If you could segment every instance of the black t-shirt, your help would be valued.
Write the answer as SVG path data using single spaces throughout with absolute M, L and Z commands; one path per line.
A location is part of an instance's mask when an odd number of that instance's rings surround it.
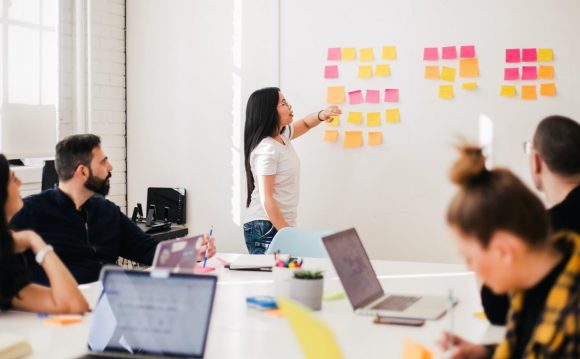
M 12 308 L 11 302 L 14 297 L 25 287 L 30 283 L 24 267 L 17 263 L 14 265 L 10 265 L 11 269 L 4 266 L 0 266 L 0 310 L 6 310 Z

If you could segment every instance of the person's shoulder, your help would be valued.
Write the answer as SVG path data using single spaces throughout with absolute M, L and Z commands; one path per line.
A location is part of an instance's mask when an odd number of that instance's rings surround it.
M 120 209 L 118 205 L 106 198 L 100 195 L 96 194 L 91 197 L 90 201 L 91 201 L 92 205 L 109 210 L 120 211 Z
M 276 153 L 277 146 L 276 144 L 276 140 L 271 137 L 267 137 L 263 139 L 260 142 L 252 152 L 255 154 L 262 154 L 260 155 L 268 154 L 272 154 Z
M 35 206 L 55 201 L 58 195 L 57 190 L 53 189 L 49 189 L 36 194 L 33 194 L 23 198 L 24 206 Z

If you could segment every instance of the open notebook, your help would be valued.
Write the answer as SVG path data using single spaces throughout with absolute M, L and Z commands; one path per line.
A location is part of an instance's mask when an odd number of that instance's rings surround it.
M 274 255 L 243 255 L 245 254 L 239 256 L 226 267 L 232 270 L 239 270 L 262 271 L 271 271 L 275 263 Z

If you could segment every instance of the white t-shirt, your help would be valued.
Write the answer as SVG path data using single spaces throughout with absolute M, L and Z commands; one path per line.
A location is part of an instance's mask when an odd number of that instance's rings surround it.
M 292 126 L 287 126 L 281 135 L 284 145 L 280 143 L 271 137 L 267 137 L 262 140 L 250 154 L 250 164 L 254 180 L 255 187 L 252 193 L 250 205 L 247 209 L 244 224 L 256 220 L 269 220 L 259 196 L 259 183 L 258 176 L 275 175 L 275 180 L 273 193 L 273 197 L 277 204 L 284 218 L 290 226 L 296 226 L 297 210 L 299 199 L 299 188 L 300 166 L 299 159 L 291 143 L 290 139 L 292 136 Z

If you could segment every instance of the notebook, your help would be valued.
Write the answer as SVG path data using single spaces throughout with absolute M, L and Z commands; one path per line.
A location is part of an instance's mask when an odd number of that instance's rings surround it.
M 153 261 L 153 267 L 156 269 L 168 269 L 177 272 L 192 272 L 197 262 L 198 251 L 202 241 L 202 235 L 197 236 L 165 241 L 160 242 L 157 246 Z
M 276 264 L 275 263 L 274 255 L 249 255 L 241 255 L 225 267 L 231 270 L 239 270 L 262 271 L 272 271 L 272 267 Z
M 150 272 L 126 270 L 116 267 L 105 267 L 101 273 L 103 291 L 94 311 L 88 342 L 90 353 L 80 358 L 203 358 L 207 340 L 217 281 L 217 277 L 209 275 L 181 274 L 155 270 Z
M 355 229 L 353 228 L 323 237 L 323 242 L 355 312 L 362 315 L 376 315 L 390 317 L 425 319 L 435 319 L 443 315 L 449 306 L 449 300 L 444 296 L 432 296 L 385 293 L 377 277 L 367 254 Z
M 0 359 L 13 359 L 20 358 L 32 353 L 31 347 L 26 338 L 22 337 L 18 335 L 6 332 L 0 332 Z

